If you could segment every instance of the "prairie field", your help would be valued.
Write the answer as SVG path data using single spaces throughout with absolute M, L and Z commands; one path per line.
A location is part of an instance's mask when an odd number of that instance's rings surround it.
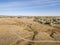
M 60 16 L 48 16 L 50 17 L 46 16 L 0 16 L 0 45 L 60 45 Z

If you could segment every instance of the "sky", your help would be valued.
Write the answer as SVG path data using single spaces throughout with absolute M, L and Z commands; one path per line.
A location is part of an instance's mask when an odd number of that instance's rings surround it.
M 60 0 L 0 0 L 0 15 L 14 16 L 60 16 Z

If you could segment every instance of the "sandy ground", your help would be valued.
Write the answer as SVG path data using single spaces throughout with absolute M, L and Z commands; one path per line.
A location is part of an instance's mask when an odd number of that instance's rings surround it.
M 0 18 L 0 45 L 60 45 L 60 31 L 59 33 L 60 29 L 57 29 L 53 27 L 47 25 L 43 25 L 33 21 L 33 19 L 21 18 Z M 52 29 L 56 32 L 53 36 L 55 36 L 53 38 L 51 37 L 50 36 Z M 35 36 L 34 40 L 32 40 L 32 39 L 35 31 L 39 33 Z M 30 26 L 30 27 L 29 28 L 29 26 Z

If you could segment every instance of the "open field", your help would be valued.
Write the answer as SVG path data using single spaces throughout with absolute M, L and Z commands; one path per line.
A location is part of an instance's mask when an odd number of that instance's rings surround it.
M 25 16 L 27 17 L 23 16 L 15 16 L 17 17 L 11 16 L 1 16 L 0 19 L 0 45 L 60 45 L 60 16 L 55 16 L 51 17 L 53 16 L 49 17 L 46 17 L 44 16 L 45 17 L 41 16 L 42 17 L 36 16 L 30 16 L 32 17 Z

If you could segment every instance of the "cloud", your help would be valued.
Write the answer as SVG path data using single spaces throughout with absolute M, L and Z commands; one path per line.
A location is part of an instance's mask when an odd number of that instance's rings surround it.
M 29 1 L 16 1 L 10 2 L 0 3 L 0 7 L 9 7 L 18 6 L 22 7 L 23 6 L 33 6 L 40 5 L 38 6 L 45 5 L 49 5 L 47 4 L 51 5 L 49 4 L 55 4 L 60 3 L 60 0 L 33 0 Z
M 18 10 L 16 9 L 20 10 L 25 9 L 35 8 L 39 8 L 44 7 L 42 8 L 47 7 L 54 6 L 60 4 L 60 0 L 31 0 L 29 1 L 16 1 L 8 2 L 0 3 L 0 10 Z

